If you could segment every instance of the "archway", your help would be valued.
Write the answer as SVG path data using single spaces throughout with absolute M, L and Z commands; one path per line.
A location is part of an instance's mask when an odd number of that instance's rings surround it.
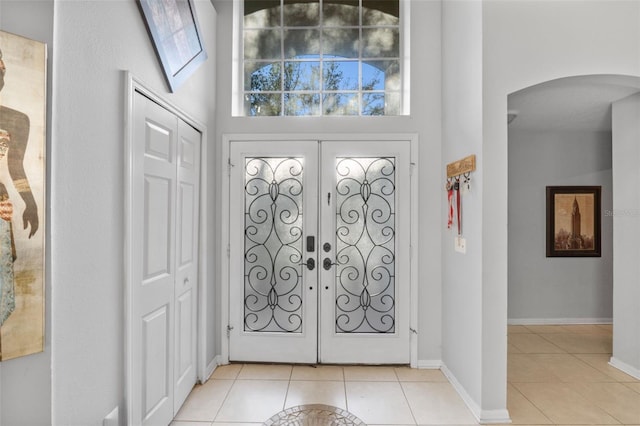
M 619 185 L 614 184 L 623 172 L 615 170 L 623 149 L 612 134 L 620 124 L 612 115 L 613 106 L 640 93 L 640 78 L 620 75 L 589 75 L 563 78 L 545 82 L 511 93 L 508 97 L 508 197 L 508 253 L 508 320 L 513 327 L 509 340 L 509 362 L 513 372 L 527 355 L 538 352 L 572 352 L 571 331 L 572 324 L 598 324 L 614 322 L 613 331 L 616 337 L 612 346 L 612 336 L 605 331 L 600 335 L 597 327 L 582 351 L 595 353 L 590 359 L 608 360 L 612 350 L 611 364 L 615 364 L 617 350 L 615 340 L 624 340 L 629 326 L 626 322 L 635 320 L 615 307 L 615 300 L 620 298 L 619 287 L 624 291 L 625 284 L 617 281 L 614 288 L 614 275 L 620 278 L 619 270 L 633 266 L 618 256 L 626 250 L 626 244 L 619 240 L 614 221 L 619 221 L 616 206 L 620 199 Z M 580 258 L 546 257 L 546 201 L 545 186 L 571 186 L 596 185 L 602 188 L 601 222 L 602 252 L 600 257 Z M 563 357 L 559 355 L 530 355 L 537 361 Z M 532 335 L 514 334 L 521 325 L 532 331 Z

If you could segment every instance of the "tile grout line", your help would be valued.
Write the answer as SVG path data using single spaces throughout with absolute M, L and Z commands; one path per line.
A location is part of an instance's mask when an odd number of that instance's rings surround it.
M 344 394 L 345 408 L 347 412 L 350 412 L 349 407 L 347 391 L 347 383 L 345 373 L 345 369 L 343 365 L 341 368 L 343 386 Z
M 287 390 L 286 390 L 284 399 L 283 404 L 280 411 L 282 411 L 286 409 L 288 396 L 290 391 L 293 374 L 294 366 L 290 364 L 289 380 L 288 378 Z
M 418 425 L 418 422 L 416 416 L 407 396 L 403 383 L 398 375 L 397 371 L 394 367 L 394 373 L 399 384 L 406 403 L 408 407 L 412 417 L 415 425 Z
M 537 335 L 546 341 L 562 350 L 564 355 L 570 355 L 570 357 L 578 363 L 594 369 L 613 381 L 601 382 L 602 383 L 615 383 L 624 385 L 624 383 L 611 377 L 606 373 L 591 365 L 589 363 L 578 357 L 578 355 L 599 355 L 602 353 L 585 353 L 573 352 L 560 347 L 550 340 L 544 337 L 544 334 L 554 334 L 552 333 L 539 333 L 529 329 L 533 334 Z M 592 403 L 605 414 L 621 424 L 624 424 L 613 413 L 601 406 L 586 395 L 578 390 L 576 390 L 577 394 L 586 400 Z M 553 423 L 553 422 L 545 412 L 516 387 L 517 382 L 508 381 L 512 388 L 534 407 L 546 418 Z M 583 333 L 571 331 L 565 334 L 577 336 L 582 336 L 586 334 L 591 335 L 599 335 L 599 333 Z M 576 382 L 568 382 L 564 380 L 560 380 L 560 383 L 567 384 L 578 383 Z
M 244 368 L 245 364 L 242 364 L 242 365 L 233 379 L 233 382 L 227 391 L 220 406 L 217 411 L 211 423 L 213 425 L 216 421 L 216 420 L 228 399 L 230 393 L 233 388 L 237 382 L 239 376 L 241 372 Z
M 512 383 L 512 387 L 526 400 L 542 414 L 544 418 L 546 418 L 550 423 L 554 425 L 556 424 L 554 420 L 549 417 L 542 408 L 537 405 L 526 396 Z M 533 331 L 533 330 L 529 329 L 534 335 L 538 336 L 550 344 L 556 347 L 562 351 L 562 353 L 569 353 L 558 346 L 554 343 L 545 338 L 539 333 Z M 562 383 L 562 380 L 555 374 L 542 365 L 548 372 L 558 379 L 559 383 Z

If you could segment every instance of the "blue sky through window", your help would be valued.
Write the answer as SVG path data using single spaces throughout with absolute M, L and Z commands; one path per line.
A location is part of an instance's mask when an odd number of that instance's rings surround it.
M 400 113 L 401 97 L 399 0 L 244 0 L 244 109 L 246 115 L 395 115 Z

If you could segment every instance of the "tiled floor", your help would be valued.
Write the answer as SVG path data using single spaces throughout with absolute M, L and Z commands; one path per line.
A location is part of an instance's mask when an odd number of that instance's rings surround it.
M 476 424 L 475 420 L 453 388 L 439 370 L 415 370 L 407 367 L 303 366 L 247 364 L 234 364 L 217 368 L 208 383 L 195 388 L 176 417 L 173 426 L 258 426 L 282 409 L 304 404 L 324 404 L 346 409 L 369 425 L 463 425 Z M 581 326 L 509 326 L 507 406 L 514 424 L 541 425 L 606 425 L 611 424 L 640 425 L 640 382 L 607 364 L 611 354 L 611 325 L 585 325 Z
M 404 367 L 324 366 L 313 367 L 281 365 L 234 364 L 218 368 L 206 384 L 196 387 L 173 422 L 173 426 L 231 426 L 259 425 L 283 409 L 305 404 L 324 404 L 346 409 L 368 425 L 467 424 L 476 424 L 475 420 L 453 388 L 439 370 L 417 370 Z
M 564 326 L 509 326 L 508 351 L 508 379 L 507 404 L 513 424 L 606 425 L 611 424 L 640 425 L 640 381 L 608 365 L 611 356 L 612 330 L 610 325 L 568 325 Z

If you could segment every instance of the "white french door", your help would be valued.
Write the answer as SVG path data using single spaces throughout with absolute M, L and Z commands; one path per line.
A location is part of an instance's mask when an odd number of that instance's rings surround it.
M 230 293 L 229 356 L 231 361 L 317 363 L 408 363 L 410 359 L 409 328 L 410 270 L 410 141 L 233 141 L 230 148 Z

